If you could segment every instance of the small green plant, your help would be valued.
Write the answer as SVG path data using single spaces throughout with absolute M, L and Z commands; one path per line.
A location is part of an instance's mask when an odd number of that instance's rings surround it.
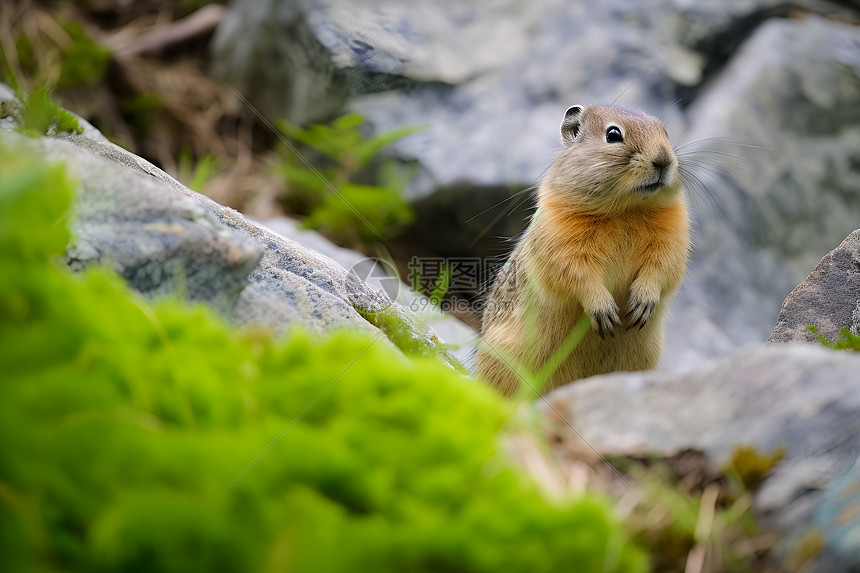
M 111 51 L 100 46 L 87 35 L 80 23 L 71 21 L 61 22 L 62 28 L 68 36 L 69 40 L 61 51 L 61 72 L 57 85 L 57 89 L 62 89 L 91 86 L 100 81 L 105 75 L 108 63 L 111 57 Z
M 760 486 L 771 471 L 784 457 L 786 452 L 785 447 L 780 447 L 767 454 L 762 454 L 757 448 L 750 446 L 736 445 L 733 450 L 729 466 L 726 470 L 727 474 L 735 476 L 741 483 L 745 490 L 753 492 Z
M 5 78 L 8 83 L 12 67 L 9 62 L 15 62 L 14 68 L 25 76 L 34 79 L 37 85 L 51 85 L 61 90 L 88 87 L 97 83 L 104 77 L 111 55 L 111 51 L 97 44 L 86 32 L 79 22 L 57 18 L 49 12 L 42 12 L 40 17 L 36 17 L 30 21 L 41 25 L 24 26 L 22 31 L 15 35 L 14 43 L 5 44 L 15 53 L 3 53 L 6 70 Z
M 156 114 L 164 109 L 164 104 L 158 94 L 143 92 L 118 99 L 118 107 L 122 115 L 126 122 L 142 133 L 148 133 L 152 131 L 155 120 Z
M 819 530 L 813 529 L 805 534 L 800 540 L 795 543 L 788 560 L 792 571 L 801 571 L 809 569 L 810 562 L 818 558 L 825 546 L 825 539 L 823 534 Z
M 860 352 L 860 336 L 852 334 L 850 330 L 846 328 L 840 329 L 840 338 L 832 343 L 826 340 L 823 335 L 819 335 L 816 327 L 808 324 L 807 329 L 817 336 L 817 341 L 825 347 L 836 350 L 847 350 Z
M 749 551 L 748 547 L 760 533 L 751 510 L 752 493 L 732 476 L 713 471 L 702 457 L 697 463 L 690 461 L 702 455 L 694 452 L 680 454 L 686 457 L 681 464 L 675 463 L 676 468 L 684 467 L 689 473 L 680 481 L 664 460 L 657 458 L 645 461 L 626 458 L 613 458 L 613 464 L 626 473 L 635 485 L 635 493 L 627 492 L 635 501 L 627 520 L 635 538 L 650 550 L 654 571 L 750 571 L 759 570 L 753 566 L 760 557 Z M 764 551 L 769 547 L 766 537 L 755 541 Z
M 191 189 L 202 193 L 203 188 L 218 168 L 217 158 L 211 154 L 207 154 L 200 158 L 194 166 L 194 164 L 191 150 L 186 147 L 181 150 L 178 163 L 178 179 Z
M 176 0 L 174 4 L 178 16 L 185 16 L 210 4 L 217 3 L 223 3 L 216 0 Z
M 29 136 L 34 137 L 63 132 L 83 133 L 83 128 L 75 116 L 55 103 L 51 97 L 49 88 L 45 85 L 30 93 L 25 90 L 16 76 L 10 71 L 8 75 L 8 80 L 16 96 L 16 100 L 10 100 L 0 103 L 0 118 L 12 117 L 17 125 L 17 130 Z
M 435 307 L 439 307 L 446 295 L 451 284 L 452 268 L 450 263 L 445 262 L 439 266 L 437 275 L 432 287 L 429 292 L 424 292 L 425 280 L 430 277 L 422 277 L 420 265 L 416 263 L 411 269 L 409 278 L 411 287 L 416 293 L 426 295 L 429 303 Z M 412 260 L 417 262 L 417 259 Z
M 305 160 L 304 156 L 291 145 L 282 150 L 283 161 L 276 166 L 276 170 L 286 181 L 288 190 L 284 201 L 288 210 L 306 215 L 303 225 L 308 228 L 319 229 L 338 241 L 352 246 L 380 242 L 393 235 L 413 219 L 413 211 L 403 197 L 403 189 L 415 170 L 399 168 L 393 160 L 373 162 L 379 151 L 386 146 L 421 129 L 417 127 L 402 128 L 368 138 L 364 137 L 358 128 L 365 121 L 359 114 L 349 114 L 336 119 L 329 125 L 316 124 L 303 128 L 284 121 L 277 122 L 278 129 L 294 140 L 315 151 L 322 159 L 317 166 Z

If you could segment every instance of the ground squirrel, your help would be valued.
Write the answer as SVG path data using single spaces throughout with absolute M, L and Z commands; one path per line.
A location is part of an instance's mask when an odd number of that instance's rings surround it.
M 664 317 L 670 297 L 680 284 L 685 273 L 690 245 L 687 203 L 678 171 L 678 164 L 663 123 L 648 114 L 619 107 L 574 105 L 566 111 L 561 127 L 563 149 L 552 164 L 538 190 L 538 207 L 530 224 L 495 281 L 482 318 L 482 342 L 477 355 L 477 374 L 508 396 L 518 391 L 523 368 L 537 373 L 571 334 L 584 312 L 591 325 L 579 343 L 546 380 L 543 392 L 580 378 L 611 371 L 655 369 L 662 347 Z

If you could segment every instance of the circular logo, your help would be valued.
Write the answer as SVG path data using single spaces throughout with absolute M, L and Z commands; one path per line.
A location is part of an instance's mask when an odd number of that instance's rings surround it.
M 381 259 L 373 258 L 364 258 L 357 262 L 349 269 L 349 273 L 352 274 L 361 280 L 374 290 L 383 294 L 392 302 L 396 301 L 401 289 L 401 282 L 398 276 L 397 269 L 389 262 Z

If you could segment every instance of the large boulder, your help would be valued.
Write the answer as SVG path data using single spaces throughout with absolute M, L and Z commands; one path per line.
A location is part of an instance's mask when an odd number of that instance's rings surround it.
M 832 343 L 842 336 L 841 330 L 846 329 L 853 335 L 860 335 L 860 230 L 855 230 L 839 246 L 823 257 L 804 282 L 797 286 L 784 301 L 777 324 L 766 343 L 813 342 L 820 336 Z M 810 331 L 809 326 L 816 328 L 816 333 Z
M 699 370 L 682 373 L 653 372 L 621 373 L 590 378 L 556 390 L 539 403 L 544 413 L 552 418 L 563 417 L 567 424 L 559 424 L 565 441 L 580 441 L 604 455 L 647 457 L 654 455 L 671 456 L 690 449 L 700 451 L 718 468 L 727 465 L 735 445 L 753 446 L 763 454 L 784 447 L 785 455 L 755 495 L 753 507 L 762 525 L 781 534 L 777 552 L 788 564 L 798 556 L 793 552 L 802 540 L 821 537 L 821 550 L 804 571 L 828 572 L 855 571 L 860 567 L 860 384 L 860 354 L 803 345 L 778 345 L 741 351 Z
M 65 162 L 82 187 L 76 202 L 72 228 L 75 238 L 67 253 L 68 265 L 74 270 L 80 270 L 92 264 L 109 264 L 139 292 L 150 298 L 183 292 L 190 300 L 206 302 L 226 315 L 232 314 L 249 275 L 258 264 L 263 251 L 251 237 L 224 226 L 209 208 L 183 193 L 164 192 L 169 182 L 146 173 L 129 173 L 129 164 L 120 165 L 99 156 L 99 149 L 123 157 L 111 144 L 98 142 L 82 136 L 71 135 L 63 138 L 43 138 L 38 143 L 47 157 Z
M 135 290 L 148 297 L 172 294 L 211 304 L 233 323 L 245 326 L 264 326 L 279 334 L 298 324 L 319 332 L 337 328 L 351 328 L 369 331 L 409 353 L 435 354 L 453 367 L 462 369 L 435 333 L 412 312 L 393 301 L 384 293 L 372 289 L 357 276 L 327 257 L 253 223 L 235 211 L 194 192 L 148 162 L 119 147 L 90 134 L 68 134 L 32 139 L 8 130 L 15 124 L 5 119 L 1 136 L 13 145 L 31 146 L 50 160 L 62 161 L 80 182 L 72 225 L 74 240 L 67 253 L 70 266 L 76 270 L 91 264 L 110 264 Z
M 718 333 L 736 345 L 760 343 L 767 337 L 776 321 L 782 300 L 805 276 L 822 256 L 858 226 L 856 214 L 860 208 L 860 106 L 860 27 L 809 16 L 797 20 L 781 19 L 764 22 L 734 56 L 732 60 L 688 110 L 692 122 L 687 137 L 693 141 L 704 140 L 689 157 L 681 150 L 681 161 L 701 164 L 699 176 L 708 180 L 718 208 L 710 209 L 704 197 L 696 213 L 695 251 L 685 288 L 679 293 L 674 319 L 668 328 L 667 349 L 683 347 L 688 339 L 687 325 L 702 315 L 718 327 Z

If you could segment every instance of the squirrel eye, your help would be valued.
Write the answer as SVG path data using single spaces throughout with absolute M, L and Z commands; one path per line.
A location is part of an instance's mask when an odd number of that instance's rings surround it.
M 616 126 L 610 126 L 606 132 L 606 143 L 619 143 L 623 142 L 623 136 L 620 129 Z

